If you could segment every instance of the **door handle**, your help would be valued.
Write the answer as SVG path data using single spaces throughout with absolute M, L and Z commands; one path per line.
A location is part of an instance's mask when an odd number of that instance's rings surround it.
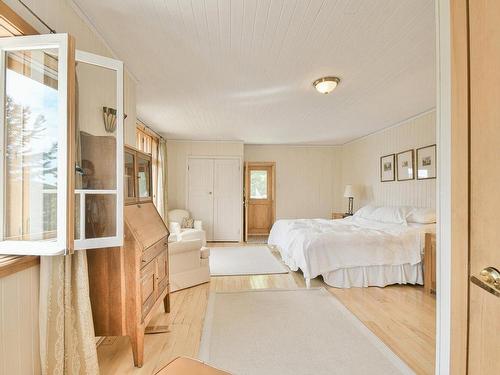
M 480 273 L 480 278 L 475 276 L 471 276 L 471 282 L 475 284 L 490 293 L 496 295 L 494 296 L 500 297 L 500 271 L 493 267 L 485 267 Z
M 498 289 L 500 289 L 500 273 L 496 268 L 492 267 L 487 267 L 481 271 L 480 274 L 483 280 L 484 281 L 490 284 L 492 284 Z

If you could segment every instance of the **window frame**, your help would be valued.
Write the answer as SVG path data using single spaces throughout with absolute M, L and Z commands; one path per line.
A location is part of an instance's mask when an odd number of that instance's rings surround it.
M 69 34 L 46 34 L 48 35 L 19 36 L 0 38 L 0 71 L 4 78 L 0 80 L 0 145 L 4 146 L 5 112 L 5 74 L 7 67 L 6 52 L 21 50 L 38 50 L 52 48 L 58 50 L 58 108 L 57 195 L 57 234 L 54 239 L 44 240 L 3 240 L 5 216 L 5 153 L 0 154 L 0 255 L 39 255 L 46 256 L 67 254 L 77 250 L 123 246 L 123 214 L 124 198 L 123 194 L 124 132 L 124 95 L 123 62 L 102 56 L 74 50 L 74 40 Z M 75 125 L 75 67 L 76 61 L 116 71 L 116 107 L 117 112 L 116 141 L 116 189 L 106 190 L 75 190 L 75 157 L 74 153 Z M 74 230 L 75 213 L 74 209 L 76 194 L 80 194 L 80 198 L 84 198 L 86 194 L 115 194 L 115 213 L 116 231 L 114 236 L 108 237 L 75 239 Z M 85 225 L 85 200 L 80 199 L 80 223 Z M 81 234 L 86 232 L 81 230 Z
M 19 241 L 3 240 L 4 230 L 5 182 L 5 152 L 0 153 L 0 216 L 0 254 L 17 255 L 61 255 L 73 251 L 70 228 L 71 216 L 68 216 L 68 204 L 72 201 L 69 194 L 73 194 L 72 178 L 68 176 L 68 167 L 73 159 L 68 142 L 74 126 L 71 116 L 74 115 L 74 104 L 69 94 L 74 91 L 74 81 L 70 77 L 70 61 L 74 61 L 74 42 L 68 34 L 45 34 L 47 35 L 17 36 L 0 38 L 0 73 L 2 77 L 0 81 L 0 145 L 4 146 L 5 125 L 4 121 L 5 109 L 5 91 L 6 53 L 10 51 L 27 50 L 36 50 L 54 48 L 58 49 L 58 139 L 57 166 L 58 170 L 57 181 L 57 235 L 55 240 Z
M 124 86 L 124 71 L 123 62 L 121 61 L 83 51 L 76 50 L 75 61 L 115 71 L 116 73 L 116 135 L 116 188 L 107 190 L 89 189 L 75 189 L 73 194 L 80 194 L 80 235 L 85 237 L 85 195 L 115 195 L 116 199 L 115 209 L 116 229 L 116 236 L 93 238 L 86 238 L 74 239 L 74 246 L 75 250 L 80 250 L 111 247 L 118 247 L 123 245 L 124 237 L 124 190 L 123 186 L 124 182 L 124 94 L 123 90 Z

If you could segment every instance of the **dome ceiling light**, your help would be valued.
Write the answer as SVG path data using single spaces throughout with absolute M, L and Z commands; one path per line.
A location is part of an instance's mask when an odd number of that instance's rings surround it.
M 337 77 L 323 77 L 318 79 L 313 82 L 313 85 L 319 93 L 325 94 L 329 94 L 331 92 L 337 87 L 341 80 Z

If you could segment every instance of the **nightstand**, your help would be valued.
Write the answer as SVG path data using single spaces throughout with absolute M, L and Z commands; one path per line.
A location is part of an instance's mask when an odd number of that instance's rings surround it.
M 346 213 L 332 212 L 332 220 L 341 219 L 345 218 L 349 216 L 353 216 Z

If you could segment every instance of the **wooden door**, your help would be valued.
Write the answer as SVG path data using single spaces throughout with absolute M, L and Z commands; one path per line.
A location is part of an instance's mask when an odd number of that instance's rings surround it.
M 242 222 L 241 208 L 242 202 L 241 196 L 242 192 L 242 177 L 239 159 L 214 159 L 214 207 L 213 230 L 213 241 L 240 241 Z
M 213 240 L 213 212 L 214 168 L 214 160 L 202 158 L 189 158 L 188 163 L 188 209 L 195 220 L 202 220 L 203 228 L 206 233 L 206 238 L 209 242 Z
M 491 282 L 487 282 L 488 272 L 480 273 L 488 266 L 500 271 L 500 233 L 499 229 L 500 191 L 500 8 L 500 0 L 475 0 L 468 2 L 469 10 L 469 65 L 470 129 L 470 252 L 469 257 L 471 282 L 469 286 L 469 347 L 468 374 L 500 374 L 500 347 L 498 336 L 500 332 L 500 278 L 497 285 Z
M 267 163 L 257 163 L 247 162 L 245 169 L 245 225 L 246 233 L 245 240 L 249 236 L 268 235 L 275 220 L 275 164 L 271 162 Z

